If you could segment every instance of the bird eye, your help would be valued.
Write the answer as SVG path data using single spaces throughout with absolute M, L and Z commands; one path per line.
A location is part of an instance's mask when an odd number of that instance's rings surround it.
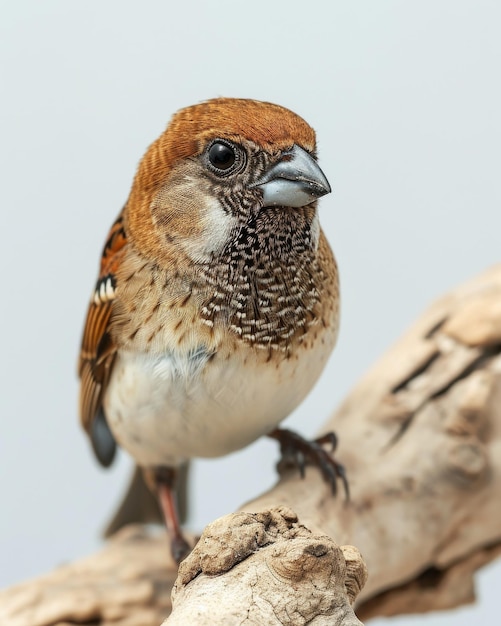
M 210 148 L 208 152 L 208 158 L 211 165 L 217 170 L 225 171 L 230 169 L 234 165 L 236 158 L 235 150 L 231 146 L 221 142 L 215 142 Z

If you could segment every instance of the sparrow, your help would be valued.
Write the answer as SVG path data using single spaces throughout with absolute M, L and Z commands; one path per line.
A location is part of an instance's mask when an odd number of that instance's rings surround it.
M 157 498 L 170 535 L 172 556 L 179 562 L 190 549 L 182 533 L 175 497 L 176 475 L 184 473 L 188 460 L 198 457 L 218 457 L 243 448 L 265 434 L 279 440 L 285 464 L 294 462 L 303 473 L 306 459 L 315 462 L 334 489 L 338 477 L 347 485 L 342 468 L 325 449 L 326 442 L 336 447 L 333 433 L 311 442 L 278 426 L 306 396 L 317 380 L 335 344 L 339 319 L 338 267 L 318 220 L 317 200 L 332 190 L 317 162 L 315 132 L 300 116 L 278 105 L 247 99 L 217 98 L 182 109 L 173 116 L 165 131 L 148 149 L 138 167 L 127 202 L 111 229 L 102 254 L 99 274 L 86 315 L 79 363 L 81 421 L 101 465 L 110 466 L 118 444 L 133 457 L 153 495 Z

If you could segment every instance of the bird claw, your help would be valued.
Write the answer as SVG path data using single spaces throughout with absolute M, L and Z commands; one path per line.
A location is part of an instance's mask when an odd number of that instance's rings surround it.
M 178 566 L 188 555 L 193 549 L 190 545 L 181 534 L 172 537 L 170 544 L 171 555 Z
M 337 462 L 332 455 L 336 449 L 338 440 L 334 432 L 330 432 L 312 441 L 307 440 L 291 430 L 285 429 L 276 429 L 268 435 L 280 443 L 282 457 L 277 466 L 279 474 L 292 467 L 298 467 L 302 479 L 305 475 L 305 467 L 307 462 L 318 467 L 325 481 L 330 484 L 333 494 L 337 494 L 337 481 L 341 481 L 345 494 L 346 500 L 349 501 L 350 497 L 349 486 L 344 466 Z M 330 453 L 325 449 L 325 445 L 330 445 Z

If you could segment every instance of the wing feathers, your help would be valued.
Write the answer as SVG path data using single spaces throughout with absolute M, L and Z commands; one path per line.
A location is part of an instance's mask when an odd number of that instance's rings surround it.
M 123 215 L 121 214 L 112 227 L 103 251 L 100 268 L 100 272 L 88 311 L 83 333 L 79 363 L 79 375 L 81 380 L 80 397 L 80 413 L 82 424 L 91 438 L 96 455 L 103 465 L 109 465 L 113 459 L 115 446 L 111 433 L 106 423 L 102 405 L 103 396 L 109 379 L 116 352 L 110 331 L 116 287 L 116 272 L 122 260 L 127 240 L 123 224 Z

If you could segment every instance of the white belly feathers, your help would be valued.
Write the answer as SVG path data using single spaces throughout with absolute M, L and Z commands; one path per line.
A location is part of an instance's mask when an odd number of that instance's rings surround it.
M 244 447 L 270 431 L 298 405 L 310 390 L 321 372 L 333 344 L 327 340 L 323 350 L 304 350 L 300 358 L 266 363 L 261 359 L 243 364 L 237 354 L 228 358 L 210 354 L 204 348 L 180 356 L 172 353 L 161 356 L 143 353 L 119 351 L 104 400 L 104 407 L 108 423 L 118 443 L 132 455 L 139 464 L 145 466 L 176 465 L 189 458 L 221 456 Z

